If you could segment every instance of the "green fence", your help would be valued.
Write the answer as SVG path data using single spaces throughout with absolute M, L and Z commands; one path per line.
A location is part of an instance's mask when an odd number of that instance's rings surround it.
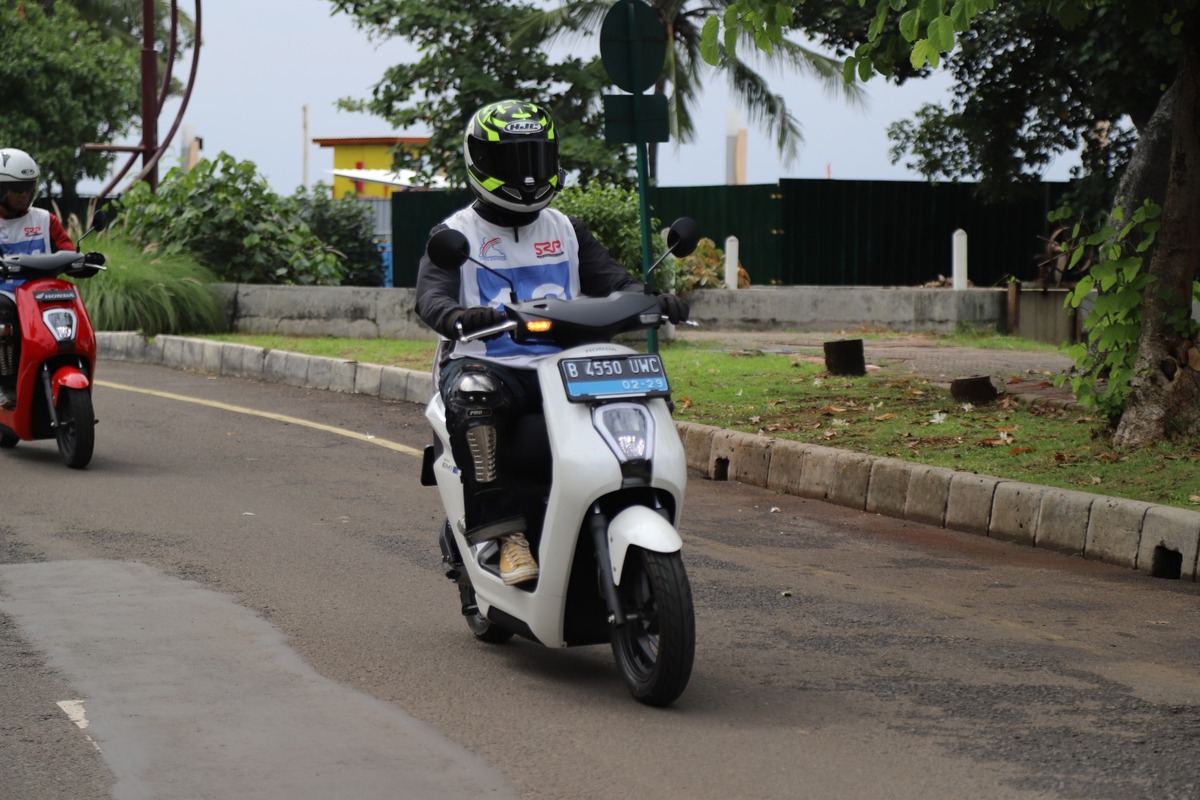
M 471 202 L 473 195 L 469 190 L 432 190 L 393 193 L 391 206 L 393 285 L 397 287 L 415 287 L 417 269 L 432 228 L 455 211 Z
M 1056 206 L 1066 184 L 1044 183 L 1026 200 L 988 205 L 976 198 L 972 185 L 877 181 L 781 180 L 783 230 L 779 282 L 789 285 L 837 285 L 916 286 L 952 275 L 952 236 L 960 228 L 968 237 L 968 277 L 977 287 L 1002 285 L 1011 276 L 1028 280 L 1036 275 L 1037 255 L 1048 232 L 1047 213 Z
M 1057 205 L 1066 183 L 1044 183 L 1025 201 L 989 205 L 977 200 L 970 185 L 915 182 L 807 180 L 790 179 L 771 185 L 688 187 L 655 187 L 648 194 L 652 213 L 664 226 L 682 215 L 696 218 L 703 234 L 723 250 L 730 235 L 738 239 L 739 260 L 755 285 L 918 286 L 951 274 L 952 235 L 960 228 L 968 234 L 968 277 L 977 286 L 1001 285 L 1012 275 L 1022 280 L 1036 277 L 1036 257 L 1048 232 L 1047 213 Z M 392 201 L 395 286 L 414 286 L 417 264 L 431 228 L 472 198 L 468 190 L 396 193 Z

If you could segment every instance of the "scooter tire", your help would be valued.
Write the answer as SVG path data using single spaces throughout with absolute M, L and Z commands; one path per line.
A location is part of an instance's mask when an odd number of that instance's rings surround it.
M 491 622 L 476 611 L 475 613 L 466 615 L 467 624 L 478 640 L 490 644 L 502 644 L 513 638 L 514 633 Z M 472 601 L 474 593 L 471 589 Z
M 463 613 L 469 628 L 478 640 L 494 644 L 505 643 L 513 637 L 513 633 L 487 620 L 477 609 L 475 592 L 464 573 L 462 558 L 447 520 L 443 524 L 440 540 L 443 562 L 453 567 L 456 572 L 462 606 L 464 610 L 471 608 L 476 611 Z
M 94 440 L 95 418 L 91 394 L 86 390 L 63 387 L 60 391 L 56 410 L 59 426 L 56 432 L 57 443 L 60 455 L 68 467 L 76 469 L 84 469 L 90 461 L 94 450 Z
M 14 434 L 4 433 L 0 433 L 0 449 L 10 449 L 16 446 L 20 441 L 19 437 Z
M 669 705 L 679 697 L 687 686 L 694 662 L 695 640 L 694 610 L 689 581 L 679 552 L 664 554 L 632 546 L 628 551 L 620 585 L 617 590 L 626 623 L 612 629 L 611 645 L 616 662 L 633 697 L 644 704 L 661 707 Z

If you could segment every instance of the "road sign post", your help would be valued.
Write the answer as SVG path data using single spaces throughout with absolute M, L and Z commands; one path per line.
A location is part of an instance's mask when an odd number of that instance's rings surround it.
M 658 79 L 662 71 L 666 50 L 666 33 L 657 15 L 643 0 L 618 0 L 607 13 L 601 27 L 600 46 L 602 63 L 615 84 L 630 95 L 604 95 L 605 128 L 606 138 L 609 142 L 633 143 L 635 147 L 642 243 L 642 281 L 649 286 L 652 259 L 647 191 L 647 141 L 664 142 L 669 140 L 666 96 L 644 94 Z M 651 352 L 657 351 L 656 331 L 650 330 L 647 335 L 648 347 Z

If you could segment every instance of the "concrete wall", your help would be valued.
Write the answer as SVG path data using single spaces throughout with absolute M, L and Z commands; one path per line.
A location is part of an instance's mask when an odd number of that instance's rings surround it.
M 901 332 L 952 332 L 963 326 L 1005 330 L 1007 292 L 1003 289 L 952 289 L 844 287 L 754 287 L 742 290 L 697 290 L 687 294 L 692 319 L 709 329 L 819 331 L 871 328 Z M 219 288 L 231 329 L 241 333 L 415 339 L 434 338 L 415 313 L 415 290 L 408 288 L 316 287 L 221 284 Z
M 985 329 L 1005 330 L 1006 290 L 973 288 L 959 291 L 943 288 L 832 287 L 816 286 L 772 287 L 767 286 L 736 290 L 696 290 L 686 295 L 691 307 L 691 318 L 703 327 L 730 330 L 767 330 L 826 331 L 867 327 L 899 332 L 953 332 L 963 326 Z

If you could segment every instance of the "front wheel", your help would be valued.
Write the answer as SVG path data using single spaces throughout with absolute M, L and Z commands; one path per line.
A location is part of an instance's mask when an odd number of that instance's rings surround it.
M 613 628 L 612 647 L 615 658 L 630 691 L 639 702 L 654 706 L 666 706 L 679 697 L 688 683 L 693 666 L 695 643 L 695 620 L 689 581 L 679 552 L 665 554 L 632 547 L 628 551 L 621 584 L 617 589 L 626 624 Z
M 60 390 L 56 412 L 58 419 L 58 426 L 56 430 L 57 442 L 60 455 L 69 468 L 82 469 L 87 466 L 93 454 L 95 419 L 91 395 L 86 389 L 63 388 Z

